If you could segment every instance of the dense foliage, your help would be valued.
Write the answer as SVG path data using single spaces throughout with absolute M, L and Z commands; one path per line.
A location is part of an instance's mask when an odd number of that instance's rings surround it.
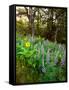
M 66 18 L 66 9 L 64 8 L 46 8 L 28 7 L 24 7 L 22 8 L 20 7 L 16 8 L 16 82 L 19 83 L 29 83 L 44 82 L 48 82 L 65 81 L 66 79 L 66 28 L 67 23 Z
M 21 82 L 24 83 L 31 82 L 29 83 L 38 82 L 44 82 L 59 81 L 64 81 L 66 76 L 65 75 L 65 58 L 66 60 L 65 55 L 65 46 L 60 44 L 54 43 L 47 40 L 44 40 L 44 38 L 42 38 L 39 36 L 40 37 L 35 37 L 33 41 L 32 42 L 32 38 L 29 36 L 24 36 L 26 37 L 22 37 L 18 38 L 17 36 L 16 45 L 16 49 L 17 69 L 16 74 L 17 72 L 17 81 L 21 83 Z

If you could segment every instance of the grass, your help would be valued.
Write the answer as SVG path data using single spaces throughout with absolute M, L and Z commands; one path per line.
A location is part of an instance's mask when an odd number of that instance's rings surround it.
M 19 83 L 29 83 L 44 82 L 62 81 L 65 81 L 66 79 L 66 71 L 65 73 L 66 69 L 65 71 L 66 67 L 66 52 L 65 54 L 66 49 L 64 45 L 58 44 L 57 43 L 46 40 L 45 39 L 40 37 L 41 36 L 37 37 L 33 37 L 35 38 L 33 40 L 31 36 L 18 37 L 18 36 L 17 34 L 16 45 L 16 82 Z

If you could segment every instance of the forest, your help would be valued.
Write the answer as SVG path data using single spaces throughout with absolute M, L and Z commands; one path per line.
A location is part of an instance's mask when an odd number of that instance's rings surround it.
M 39 7 L 29 6 L 31 7 L 25 6 L 17 6 L 16 9 L 16 82 L 19 83 L 28 83 L 51 82 L 57 82 L 66 81 L 66 53 L 67 33 L 67 10 L 66 8 L 48 7 Z

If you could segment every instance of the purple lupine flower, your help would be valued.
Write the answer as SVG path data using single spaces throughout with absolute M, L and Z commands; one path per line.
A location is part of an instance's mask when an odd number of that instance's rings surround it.
M 66 63 L 65 62 L 64 58 L 61 62 L 61 66 L 62 66 Z
M 42 66 L 44 66 L 44 48 L 42 44 L 41 48 L 42 54 Z
M 64 55 L 61 61 L 61 65 L 62 67 L 65 63 L 66 55 L 66 50 L 64 50 Z
M 57 58 L 54 62 L 55 66 L 58 62 L 58 59 Z
M 57 64 L 58 60 L 58 58 L 59 50 L 56 54 L 55 52 L 54 63 L 55 64 Z
M 46 56 L 46 61 L 49 65 L 50 59 L 50 49 L 48 49 Z

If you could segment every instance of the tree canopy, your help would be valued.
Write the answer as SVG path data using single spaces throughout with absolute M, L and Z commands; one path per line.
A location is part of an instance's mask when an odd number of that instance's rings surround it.
M 16 26 L 17 32 L 18 32 L 24 35 L 29 34 L 31 34 L 34 39 L 34 35 L 38 36 L 39 34 L 41 37 L 45 37 L 43 38 L 48 39 L 55 42 L 64 43 L 66 42 L 66 34 L 67 20 L 66 16 L 67 12 L 65 8 L 47 8 L 31 7 L 20 7 L 18 8 L 17 6 L 16 13 L 16 21 L 17 19 Z

